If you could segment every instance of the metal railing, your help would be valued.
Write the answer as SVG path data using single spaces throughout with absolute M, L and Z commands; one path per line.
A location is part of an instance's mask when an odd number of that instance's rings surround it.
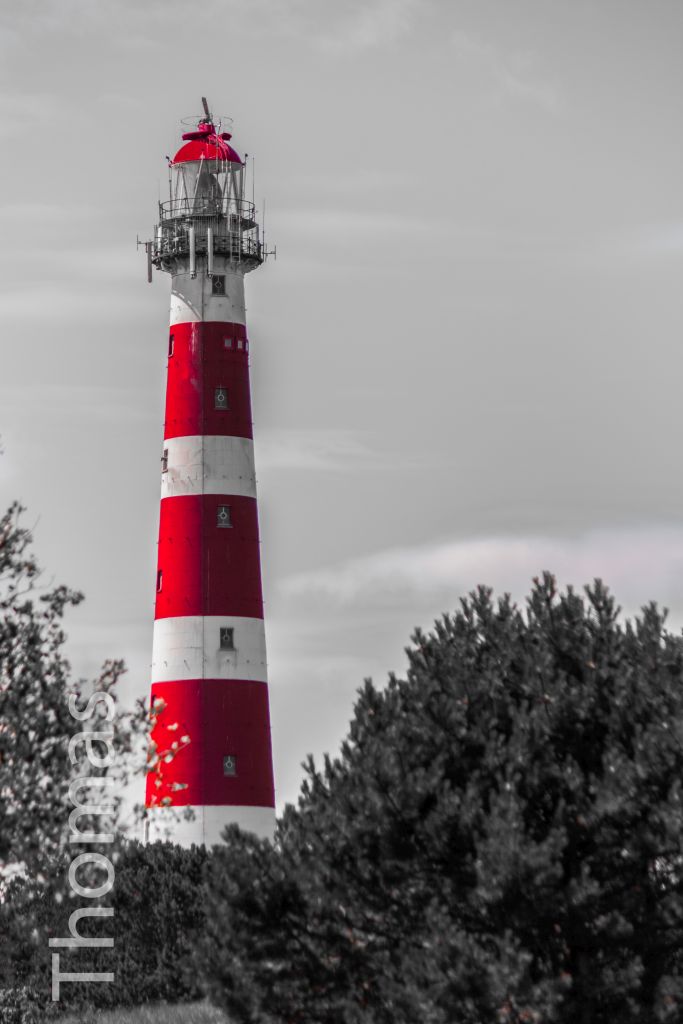
M 244 224 L 249 223 L 252 227 L 256 225 L 256 213 L 254 203 L 244 200 L 236 200 L 232 197 L 206 195 L 202 194 L 192 199 L 184 198 L 164 201 L 159 203 L 159 214 L 161 222 L 192 217 L 220 217 L 241 220 Z
M 223 256 L 234 262 L 244 262 L 254 264 L 262 263 L 266 255 L 259 237 L 257 224 L 246 228 L 243 220 L 240 225 L 238 217 L 225 218 L 220 216 L 205 219 L 196 223 L 192 217 L 188 223 L 173 221 L 160 224 L 156 231 L 151 247 L 152 261 L 157 267 L 162 268 L 176 259 L 190 257 L 192 247 L 192 234 L 194 238 L 194 256 L 205 256 L 209 250 L 209 228 L 211 232 L 212 251 L 214 255 Z

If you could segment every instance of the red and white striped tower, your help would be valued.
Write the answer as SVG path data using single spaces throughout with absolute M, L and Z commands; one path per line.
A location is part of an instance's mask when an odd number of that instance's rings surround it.
M 248 359 L 249 344 L 245 322 L 244 276 L 266 258 L 253 205 L 244 198 L 245 165 L 230 144 L 231 135 L 216 128 L 204 99 L 205 113 L 170 163 L 169 200 L 159 204 L 159 223 L 147 248 L 149 277 L 153 266 L 172 275 L 152 675 L 152 703 L 160 712 L 151 736 L 157 750 L 178 750 L 170 761 L 162 757 L 158 772 L 147 776 L 148 838 L 170 838 L 183 845 L 217 843 L 225 826 L 232 822 L 265 838 L 274 831 L 274 795 Z M 174 812 L 189 807 L 193 809 L 193 820 Z

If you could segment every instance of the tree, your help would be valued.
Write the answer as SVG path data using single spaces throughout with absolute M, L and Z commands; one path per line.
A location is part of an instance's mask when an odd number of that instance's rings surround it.
M 93 740 L 101 755 L 113 748 L 117 763 L 110 768 L 87 768 L 91 775 L 114 773 L 122 784 L 130 767 L 129 756 L 146 729 L 144 709 L 124 713 L 116 704 L 116 685 L 125 668 L 120 660 L 106 662 L 98 679 L 89 685 L 71 678 L 70 666 L 63 653 L 65 637 L 61 623 L 66 610 L 82 601 L 82 595 L 62 585 L 49 588 L 42 586 L 41 572 L 32 551 L 32 533 L 20 524 L 21 507 L 15 502 L 0 519 L 0 874 L 9 862 L 21 864 L 34 876 L 59 849 L 63 840 L 72 806 L 67 793 L 72 779 L 82 773 L 83 745 L 73 765 L 67 753 L 69 739 L 83 728 L 114 733 L 110 749 Z M 113 721 L 105 703 L 96 705 L 86 727 L 80 725 L 69 708 L 68 696 L 82 697 L 75 706 L 82 709 L 90 692 L 105 692 L 116 709 Z M 120 805 L 120 787 L 113 800 L 114 812 Z
M 622 623 L 614 600 L 599 581 L 581 596 L 570 589 L 559 595 L 549 574 L 533 587 L 525 610 L 481 587 L 426 635 L 414 633 L 406 679 L 391 678 L 382 692 L 366 681 L 340 755 L 319 768 L 310 760 L 298 805 L 284 810 L 273 846 L 232 828 L 211 861 L 209 926 L 201 953 L 211 997 L 238 1022 L 429 1024 L 593 1024 L 677 1021 L 683 1018 L 683 641 L 665 630 L 665 616 L 652 604 L 632 623 Z

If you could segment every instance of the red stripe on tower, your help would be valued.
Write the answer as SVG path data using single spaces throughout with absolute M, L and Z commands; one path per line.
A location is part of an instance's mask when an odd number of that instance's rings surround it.
M 193 435 L 214 435 L 252 438 L 252 427 L 246 330 L 243 324 L 220 322 L 174 323 L 170 331 L 164 438 Z
M 156 618 L 184 615 L 231 615 L 263 618 L 263 613 L 256 500 L 251 498 L 227 494 L 166 497 L 161 503 L 158 556 Z
M 172 281 L 152 675 L 153 724 L 151 763 L 146 795 L 149 838 L 169 838 L 184 845 L 216 843 L 226 825 L 235 824 L 269 838 L 274 831 L 274 795 L 248 361 L 249 344 L 245 325 L 244 276 L 266 258 L 253 205 L 244 199 L 245 165 L 206 115 L 171 163 L 170 196 L 161 205 L 153 242 L 146 243 L 150 266 L 171 274 Z M 192 809 L 189 820 L 178 811 Z

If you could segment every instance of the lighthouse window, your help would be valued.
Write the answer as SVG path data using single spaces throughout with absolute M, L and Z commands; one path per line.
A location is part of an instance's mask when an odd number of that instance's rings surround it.
M 212 280 L 212 295 L 225 295 L 225 275 L 213 275 Z
M 228 397 L 227 388 L 220 386 L 215 389 L 215 410 L 226 410 L 229 408 L 228 401 Z
M 234 628 L 230 627 L 220 627 L 219 633 L 220 645 L 220 650 L 229 650 L 231 651 L 235 649 L 234 644 Z
M 243 343 L 242 339 L 238 339 L 237 346 L 237 347 L 240 351 L 243 347 Z
M 157 581 L 156 586 L 157 592 L 161 592 L 162 588 L 163 578 L 163 573 L 160 568 L 157 573 Z
M 217 508 L 217 527 L 227 528 L 232 527 L 231 511 L 231 507 L 226 505 L 219 505 Z
M 161 462 L 162 473 L 166 473 L 168 470 L 168 450 L 169 449 L 165 448 L 162 455 Z
M 168 353 L 168 357 L 172 357 L 174 353 L 174 335 L 171 333 L 169 336 Z
M 236 776 L 236 757 L 233 755 L 228 755 L 223 758 L 223 768 L 224 776 Z

